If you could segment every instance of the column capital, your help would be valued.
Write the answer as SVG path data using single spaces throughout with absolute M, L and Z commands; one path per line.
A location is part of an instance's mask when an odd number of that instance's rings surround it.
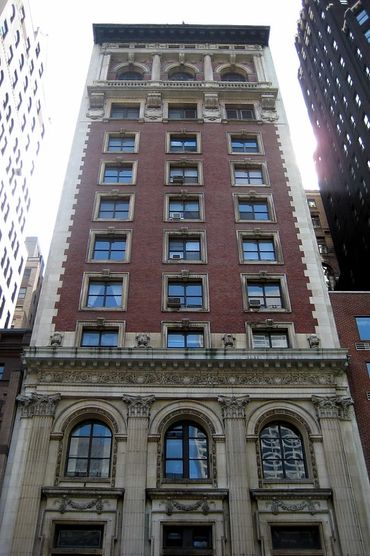
M 18 395 L 16 399 L 21 405 L 21 417 L 25 417 L 28 418 L 36 416 L 54 416 L 57 404 L 57 402 L 62 398 L 60 393 L 50 395 L 44 394 L 39 394 L 34 392 L 29 395 L 22 394 Z
M 353 401 L 351 397 L 341 396 L 321 396 L 313 395 L 311 399 L 316 408 L 317 415 L 320 419 L 327 418 L 338 418 L 343 420 L 347 420 L 351 419 L 351 408 L 353 404 Z
M 235 397 L 237 396 L 219 396 L 217 401 L 221 404 L 223 418 L 232 418 L 236 419 L 245 417 L 245 407 L 250 401 L 250 396 Z
M 137 396 L 123 395 L 122 399 L 128 406 L 128 417 L 150 417 L 150 410 L 151 406 L 155 399 L 155 395 L 145 396 Z

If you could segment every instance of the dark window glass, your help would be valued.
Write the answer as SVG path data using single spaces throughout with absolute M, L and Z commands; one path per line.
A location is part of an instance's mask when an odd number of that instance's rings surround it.
M 259 153 L 259 147 L 258 142 L 256 137 L 249 137 L 247 138 L 240 137 L 236 138 L 231 139 L 232 152 L 251 153 Z
M 127 71 L 119 74 L 118 73 L 117 79 L 120 80 L 141 80 L 143 79 L 143 75 L 141 73 L 134 71 Z
M 280 550 L 318 550 L 322 548 L 319 528 L 318 526 L 305 526 L 303 525 L 297 526 L 279 525 L 277 526 L 271 526 L 272 545 L 273 549 Z
M 204 348 L 204 335 L 202 330 L 201 332 L 195 331 L 188 331 L 184 332 L 180 330 L 168 330 L 167 345 L 168 348 L 176 348 L 180 349 L 189 348 L 191 349 L 196 348 Z
M 282 296 L 280 284 L 279 282 L 268 282 L 264 283 L 258 282 L 252 282 L 248 281 L 247 286 L 247 290 L 248 302 L 251 307 L 255 302 L 259 303 L 259 307 L 270 309 L 279 309 L 283 307 L 282 300 Z
M 241 220 L 251 220 L 266 221 L 270 219 L 268 205 L 266 202 L 251 202 L 239 200 L 239 216 Z
M 278 479 L 298 480 L 307 478 L 307 474 L 305 460 L 302 438 L 300 434 L 293 426 L 283 423 L 272 423 L 267 426 L 261 431 L 260 438 L 261 451 L 264 479 Z
M 245 76 L 242 75 L 236 72 L 227 72 L 222 75 L 221 78 L 222 81 L 237 82 L 245 82 L 246 80 Z
M 201 554 L 208 555 L 212 554 L 212 526 L 184 526 L 172 525 L 163 527 L 163 544 L 164 554 L 168 556 L 175 554 L 183 556 L 201 551 Z
M 170 152 L 197 152 L 197 141 L 196 136 L 189 136 L 185 137 L 175 136 L 171 136 L 170 141 Z
M 253 332 L 253 349 L 272 349 L 289 348 L 289 342 L 288 335 L 286 331 L 276 332 L 265 331 L 263 332 Z
M 103 423 L 99 421 L 85 421 L 75 427 L 72 431 L 70 436 L 66 469 L 66 476 L 79 477 L 107 478 L 110 473 L 110 469 L 112 438 L 112 434 L 109 428 Z
M 118 331 L 110 329 L 105 330 L 101 330 L 85 329 L 82 334 L 81 343 L 81 347 L 99 347 L 104 348 L 117 347 L 118 343 Z
M 168 111 L 168 118 L 172 120 L 191 119 L 197 119 L 197 109 L 196 105 L 185 105 L 183 106 L 169 106 Z
M 262 168 L 247 167 L 239 166 L 235 166 L 234 172 L 235 182 L 236 185 L 262 185 L 264 182 Z
M 0 363 L 0 381 L 3 378 L 5 370 L 5 365 L 4 363 Z
M 103 536 L 103 526 L 95 525 L 87 525 L 81 524 L 77 525 L 67 524 L 69 525 L 61 524 L 56 524 L 55 531 L 54 548 L 86 548 L 97 549 L 102 548 Z
M 108 219 L 127 220 L 129 213 L 129 201 L 121 199 L 101 199 L 100 203 L 99 208 L 98 218 L 104 219 Z
M 359 334 L 361 340 L 370 340 L 370 317 L 356 317 L 356 322 Z
M 228 119 L 245 120 L 250 120 L 255 119 L 253 106 L 249 105 L 235 106 L 237 105 L 226 105 L 226 115 Z
M 127 119 L 134 120 L 139 118 L 140 113 L 140 109 L 139 105 L 130 105 L 116 104 L 112 104 L 110 117 L 116 119 Z
M 122 237 L 116 237 L 98 236 L 95 240 L 93 252 L 92 259 L 99 261 L 100 260 L 111 260 L 122 261 L 125 259 L 126 251 L 126 238 Z
M 195 79 L 193 75 L 190 73 L 182 71 L 177 71 L 175 72 L 174 72 L 169 75 L 169 80 L 174 81 L 186 81 L 193 80 Z
M 200 212 L 199 201 L 197 199 L 193 200 L 186 201 L 180 200 L 169 200 L 169 218 L 192 219 L 200 219 Z
M 201 260 L 201 246 L 200 239 L 194 239 L 196 238 L 188 239 L 175 239 L 169 238 L 169 249 L 168 258 L 174 260 L 178 259 L 191 260 Z
M 208 463 L 208 440 L 204 430 L 195 423 L 184 421 L 177 423 L 169 428 L 166 433 L 165 440 L 165 477 L 171 479 L 201 479 L 208 478 L 209 474 Z
M 110 165 L 106 165 L 104 169 L 103 182 L 110 184 L 132 184 L 133 176 L 133 168 L 131 164 L 116 166 Z
M 198 166 L 171 166 L 169 171 L 170 183 L 189 184 L 197 184 L 199 181 L 198 170 Z
M 109 282 L 92 280 L 89 284 L 87 295 L 87 301 L 86 306 L 89 308 L 118 308 L 122 306 L 122 282 Z
M 276 256 L 274 242 L 272 239 L 244 239 L 243 242 L 243 261 L 276 261 Z
M 135 137 L 115 136 L 110 136 L 108 140 L 107 150 L 110 152 L 134 152 L 135 148 Z
M 175 301 L 181 307 L 198 309 L 203 307 L 203 290 L 201 281 L 195 281 L 193 282 L 169 282 L 167 295 L 168 297 L 168 305 L 171 306 L 171 301 L 173 306 L 175 305 Z

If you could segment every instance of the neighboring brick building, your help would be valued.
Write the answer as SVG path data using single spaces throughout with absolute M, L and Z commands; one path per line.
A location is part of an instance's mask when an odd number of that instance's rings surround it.
M 341 292 L 330 292 L 330 297 L 341 345 L 348 349 L 350 357 L 348 371 L 348 376 L 351 392 L 355 403 L 354 405 L 368 470 L 370 475 L 370 434 L 369 421 L 370 413 L 369 409 L 370 399 L 370 292 Z
M 370 544 L 369 485 L 347 383 L 347 352 L 340 348 L 305 195 L 294 160 L 286 119 L 268 46 L 269 27 L 201 25 L 116 25 L 94 25 L 94 47 L 30 348 L 25 355 L 26 375 L 1 504 L 0 555 L 47 555 L 76 553 L 129 556 L 245 556 L 289 554 L 365 555 Z
M 16 413 L 16 397 L 20 392 L 23 375 L 23 368 L 22 355 L 24 348 L 29 346 L 31 335 L 31 330 L 20 329 L 16 330 L 11 329 L 5 330 L 0 330 L 0 492 L 9 451 L 14 421 Z

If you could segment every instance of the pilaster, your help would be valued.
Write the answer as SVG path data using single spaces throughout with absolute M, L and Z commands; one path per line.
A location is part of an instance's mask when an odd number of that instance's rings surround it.
M 211 55 L 205 53 L 204 58 L 204 80 L 207 81 L 212 81 L 214 80 L 212 64 L 212 60 Z
M 153 57 L 152 63 L 152 67 L 151 80 L 154 81 L 158 81 L 160 80 L 161 68 L 161 62 L 160 55 L 158 54 L 154 54 Z

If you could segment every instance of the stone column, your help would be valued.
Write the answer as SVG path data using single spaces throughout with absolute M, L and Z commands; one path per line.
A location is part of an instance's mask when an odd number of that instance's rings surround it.
M 152 67 L 151 80 L 154 81 L 160 81 L 161 69 L 161 62 L 160 55 L 158 54 L 154 54 L 153 57 L 152 63 Z
M 211 55 L 207 54 L 205 55 L 204 56 L 204 80 L 207 81 L 213 81 L 214 79 L 213 72 Z
M 104 54 L 100 71 L 99 80 L 106 80 L 108 76 L 109 67 L 110 63 L 111 56 L 108 54 Z
M 148 425 L 151 405 L 154 401 L 154 396 L 130 396 L 126 395 L 122 397 L 128 406 L 127 446 L 124 487 L 125 491 L 122 521 L 122 549 L 121 553 L 123 556 L 144 555 L 145 535 L 145 516 L 147 460 Z
M 351 420 L 352 402 L 351 398 L 339 396 L 312 396 L 312 401 L 316 407 L 317 415 L 320 420 L 325 458 L 328 470 L 330 485 L 333 491 L 333 499 L 340 543 L 343 555 L 364 556 L 366 552 L 361 531 L 357 505 L 354 497 L 354 493 L 341 430 L 341 420 Z
M 39 514 L 40 496 L 46 470 L 51 429 L 57 403 L 61 399 L 61 394 L 45 395 L 33 393 L 29 395 L 20 395 L 16 398 L 21 404 L 21 418 L 33 418 L 26 458 L 24 475 L 21 479 L 22 483 L 11 554 L 18 556 L 32 556 Z
M 245 420 L 245 407 L 249 401 L 249 396 L 241 397 L 227 397 L 221 396 L 218 400 L 221 405 L 225 428 L 225 435 L 228 467 L 227 471 L 229 486 L 230 527 L 231 537 L 231 556 L 254 556 L 256 552 L 254 537 L 251 505 L 247 473 L 246 433 Z

